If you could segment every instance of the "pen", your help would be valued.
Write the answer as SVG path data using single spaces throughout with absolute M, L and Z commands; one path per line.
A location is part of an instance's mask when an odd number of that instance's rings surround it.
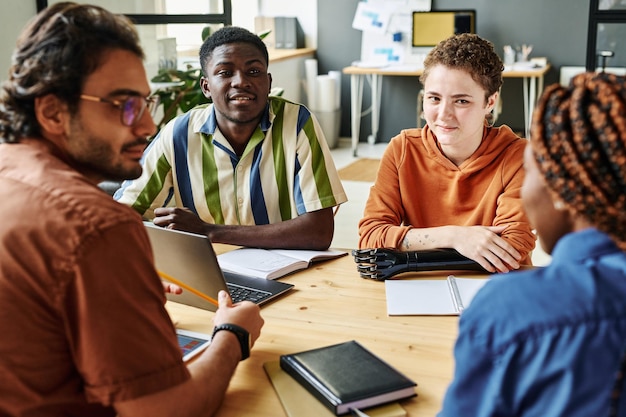
M 157 271 L 158 275 L 162 278 L 170 282 L 179 286 L 184 289 L 189 291 L 194 294 L 216 306 L 219 306 L 218 301 L 211 297 L 182 282 L 171 276 L 161 271 Z

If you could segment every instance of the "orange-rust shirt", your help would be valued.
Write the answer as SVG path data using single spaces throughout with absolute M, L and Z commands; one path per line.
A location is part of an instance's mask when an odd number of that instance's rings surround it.
M 44 140 L 25 140 L 15 144 L 0 144 L 0 196 L 3 220 L 0 224 L 0 363 L 0 415 L 67 416 L 75 415 L 94 416 L 116 415 L 112 404 L 161 391 L 182 383 L 190 378 L 178 345 L 173 324 L 166 311 L 163 287 L 154 268 L 150 244 L 139 215 L 128 207 L 119 204 L 73 169 Z
M 520 191 L 523 181 L 523 153 L 526 142 L 506 126 L 496 127 L 485 127 L 481 144 L 471 157 L 458 167 L 441 152 L 432 133 L 427 126 L 422 129 L 406 129 L 391 140 L 382 158 L 376 180 L 371 190 L 364 212 L 364 216 L 359 223 L 359 248 L 397 248 L 410 228 L 431 227 L 447 225 L 471 226 L 476 225 L 492 226 L 507 225 L 507 229 L 500 235 L 522 254 L 522 264 L 530 264 L 529 252 L 533 249 L 536 240 L 522 206 Z

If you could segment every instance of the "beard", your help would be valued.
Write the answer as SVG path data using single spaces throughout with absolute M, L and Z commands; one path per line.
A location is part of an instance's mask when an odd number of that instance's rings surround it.
M 135 179 L 141 175 L 142 171 L 142 167 L 139 161 L 133 164 L 125 163 L 125 164 L 120 161 L 116 162 L 111 158 L 111 149 L 104 147 L 92 147 L 89 152 L 78 155 L 74 159 L 80 167 L 80 171 L 86 173 L 91 173 L 105 180 L 116 181 L 121 181 Z
M 147 145 L 147 138 L 137 138 L 131 142 L 124 144 L 119 151 L 115 150 L 110 139 L 105 136 L 106 132 L 102 135 L 88 133 L 79 122 L 74 120 L 72 124 L 71 136 L 68 140 L 68 151 L 78 171 L 89 177 L 100 180 L 120 181 L 138 178 L 142 172 L 142 167 L 139 160 L 131 160 L 123 157 L 123 153 L 126 149 L 140 145 Z

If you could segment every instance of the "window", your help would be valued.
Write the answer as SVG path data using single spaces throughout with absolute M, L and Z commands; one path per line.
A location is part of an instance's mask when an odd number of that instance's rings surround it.
M 586 66 L 587 71 L 594 71 L 599 67 L 626 67 L 626 40 L 626 0 L 590 0 L 590 6 Z
M 136 25 L 146 57 L 146 68 L 149 79 L 157 74 L 158 70 L 164 68 L 179 68 L 184 69 L 188 65 L 198 65 L 198 51 L 202 42 L 202 30 L 208 25 L 214 30 L 225 25 L 232 25 L 232 11 L 231 0 L 137 0 L 133 1 L 125 0 L 90 0 L 81 2 L 100 6 L 115 13 L 121 13 L 127 15 Z M 36 0 L 38 12 L 51 4 L 59 3 L 65 0 Z

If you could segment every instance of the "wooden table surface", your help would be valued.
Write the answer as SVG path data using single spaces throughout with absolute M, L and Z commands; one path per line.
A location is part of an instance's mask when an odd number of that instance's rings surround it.
M 264 362 L 277 360 L 281 354 L 292 353 L 350 340 L 356 340 L 416 382 L 418 396 L 400 403 L 410 416 L 433 416 L 439 411 L 445 391 L 453 375 L 453 346 L 457 334 L 458 316 L 413 316 L 387 317 L 384 282 L 371 281 L 359 277 L 352 255 L 312 265 L 309 269 L 280 279 L 295 284 L 295 289 L 261 308 L 265 324 L 249 358 L 239 365 L 218 416 L 240 416 L 273 417 L 286 415 L 263 367 Z M 176 303 L 168 302 L 167 307 L 177 327 L 207 333 L 212 331 L 212 313 Z M 448 274 L 440 272 L 436 275 L 420 273 L 403 274 L 402 278 L 437 277 L 444 278 Z M 224 250 L 216 247 L 218 253 Z

